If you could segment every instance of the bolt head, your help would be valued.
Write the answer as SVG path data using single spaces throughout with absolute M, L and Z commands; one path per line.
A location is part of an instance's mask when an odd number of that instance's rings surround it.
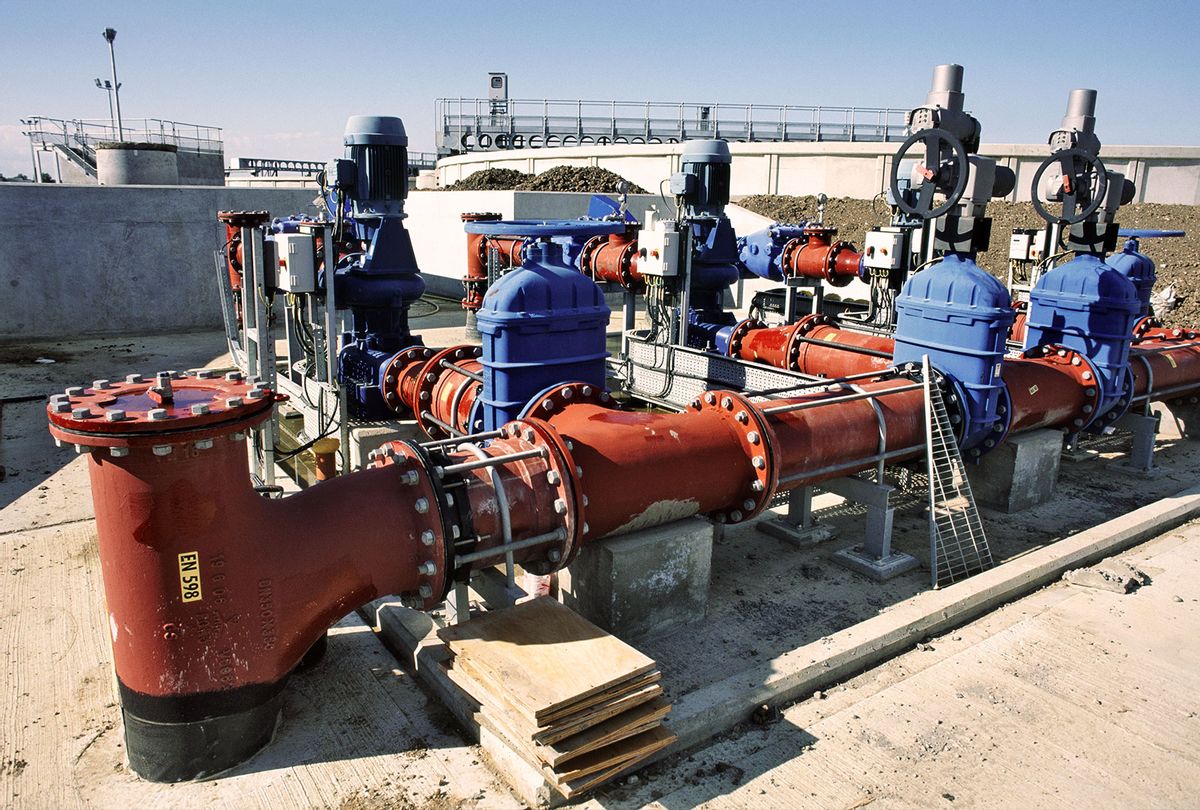
M 757 445 L 760 440 L 759 434 L 755 431 L 751 431 L 746 436 L 747 440 L 753 445 Z
M 761 493 L 765 488 L 764 482 L 757 480 L 751 481 L 751 487 L 752 491 Z
M 91 418 L 93 415 L 90 408 L 86 407 L 81 407 L 71 410 L 72 418 L 81 419 Z
M 93 390 L 97 391 L 106 390 L 111 387 L 111 381 L 107 379 L 100 379 L 93 381 L 92 386 Z
M 202 403 L 198 403 L 191 406 L 191 413 L 194 415 L 204 415 L 210 412 L 209 405 Z
M 195 442 L 196 449 L 200 450 L 204 450 L 211 449 L 214 443 L 212 439 L 202 439 Z
M 542 409 L 546 411 L 552 411 L 554 406 L 552 402 L 548 400 L 544 400 L 542 404 Z
M 226 407 L 230 409 L 235 409 L 240 407 L 244 404 L 244 400 L 240 397 L 230 397 L 225 400 Z
M 435 541 L 435 536 L 432 530 L 425 530 L 420 534 L 420 539 L 423 545 L 430 546 L 434 545 Z
M 195 376 L 199 379 L 212 379 L 216 377 L 216 372 L 210 369 L 202 369 L 195 371 Z
M 547 471 L 546 477 L 548 484 L 555 486 L 559 484 L 561 480 L 561 478 L 558 472 L 554 470 Z
M 65 401 L 52 403 L 51 408 L 52 412 L 59 414 L 68 413 L 72 411 L 71 403 Z
M 722 407 L 727 410 L 731 410 L 733 406 L 733 401 L 731 397 L 726 396 L 722 399 L 721 404 Z
M 523 434 L 523 439 L 528 442 L 534 442 L 536 437 L 535 432 L 531 429 L 526 429 Z
M 430 372 L 425 375 L 425 382 L 432 383 L 436 381 L 437 377 L 434 373 Z
M 582 533 L 584 534 L 588 534 L 590 532 L 590 528 L 588 522 L 584 522 L 582 529 Z
M 611 395 L 606 391 L 602 391 L 599 396 L 600 401 L 606 403 L 611 400 Z
M 84 388 L 80 386 L 73 386 L 65 389 L 65 395 L 69 397 L 75 397 L 82 396 L 84 392 Z
M 593 390 L 590 386 L 585 386 L 581 388 L 581 394 L 586 397 L 592 396 Z
M 92 446 L 76 444 L 74 447 L 76 453 L 80 455 L 90 453 L 95 449 Z
M 123 421 L 126 417 L 125 411 L 117 409 L 111 409 L 106 411 L 105 416 L 106 420 L 110 422 L 116 422 Z
M 431 586 L 427 584 L 421 584 L 418 590 L 419 595 L 421 599 L 428 599 L 432 597 L 433 593 Z
M 235 432 L 229 435 L 230 441 L 243 441 L 245 438 L 245 432 Z
M 765 461 L 764 457 L 760 456 L 754 456 L 752 461 L 753 466 L 757 469 L 765 469 Z
M 152 421 L 159 421 L 166 420 L 169 415 L 167 409 L 158 408 L 147 411 L 147 418 Z
M 125 382 L 130 384 L 134 384 L 143 382 L 145 380 L 141 374 L 130 374 L 125 377 Z
M 705 401 L 710 405 L 716 404 L 717 400 L 716 394 L 712 392 L 708 392 L 705 396 Z
M 173 449 L 171 445 L 157 445 L 152 448 L 153 454 L 157 456 L 165 456 L 171 454 Z
M 568 507 L 565 501 L 561 499 L 556 499 L 553 505 L 555 513 L 561 515 L 566 514 Z
M 424 514 L 428 512 L 429 508 L 429 500 L 423 497 L 417 499 L 414 503 L 414 508 L 417 513 Z
M 230 371 L 225 376 L 225 380 L 233 382 L 238 382 L 244 379 L 244 375 L 239 371 Z
M 552 563 L 558 563 L 562 556 L 561 553 L 558 549 L 551 549 L 547 555 L 548 560 Z
M 120 447 L 115 446 L 108 448 L 111 457 L 118 458 L 128 456 L 129 452 L 129 447 Z
M 741 520 L 744 514 L 739 510 L 734 510 L 729 513 L 729 520 L 732 522 L 736 522 Z
M 735 417 L 738 422 L 742 424 L 747 424 L 749 420 L 749 417 L 746 411 L 743 410 L 738 412 Z
M 748 499 L 742 503 L 743 508 L 748 512 L 753 510 L 755 506 L 755 501 Z
M 569 400 L 573 398 L 574 393 L 572 389 L 566 387 L 561 393 L 564 400 Z
M 419 574 L 426 576 L 432 576 L 437 573 L 437 565 L 432 561 L 426 561 L 419 566 Z

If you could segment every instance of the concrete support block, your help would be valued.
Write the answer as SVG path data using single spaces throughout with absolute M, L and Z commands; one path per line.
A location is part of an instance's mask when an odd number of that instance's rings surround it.
M 559 574 L 560 600 L 587 619 L 623 639 L 629 639 L 701 619 L 705 616 L 710 581 L 714 526 L 704 519 L 692 518 L 591 544 L 583 548 L 573 562 Z
M 1157 402 L 1152 404 L 1151 408 L 1153 413 L 1159 414 L 1159 437 L 1168 440 L 1200 440 L 1200 404 L 1194 403 L 1187 400 L 1178 400 L 1169 402 Z
M 414 440 L 421 441 L 427 438 L 412 419 L 403 421 L 367 423 L 352 427 L 349 432 L 351 470 L 361 470 L 366 464 L 370 452 L 391 441 L 404 440 Z
M 1013 436 L 983 457 L 978 466 L 967 465 L 968 476 L 975 499 L 980 504 L 1009 513 L 1020 511 L 1045 502 L 1051 498 L 1058 476 L 1062 452 L 1063 433 L 1045 428 Z

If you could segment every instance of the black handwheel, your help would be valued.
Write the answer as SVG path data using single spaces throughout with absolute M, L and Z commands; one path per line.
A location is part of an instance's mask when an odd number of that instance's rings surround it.
M 965 190 L 969 171 L 969 165 L 967 153 L 961 142 L 945 129 L 932 128 L 916 132 L 903 143 L 893 158 L 890 176 L 890 189 L 897 206 L 905 213 L 925 219 L 932 219 L 947 213 L 958 202 Z M 925 179 L 918 188 L 918 197 L 915 205 L 907 204 L 900 192 L 898 183 L 900 166 L 906 153 L 919 142 L 925 143 L 925 158 L 920 167 Z M 952 178 L 944 176 L 947 170 L 952 171 L 953 187 L 947 194 L 945 203 L 933 209 L 933 196 L 939 185 L 948 186 Z M 954 162 L 953 168 L 943 166 L 941 159 L 944 149 L 949 149 Z
M 1100 158 L 1077 148 L 1057 151 L 1041 163 L 1034 176 L 1031 189 L 1031 200 L 1036 211 L 1048 223 L 1076 224 L 1086 219 L 1098 209 L 1106 194 L 1108 182 L 1107 171 Z M 1061 167 L 1063 178 L 1062 210 L 1058 216 L 1051 215 L 1046 209 L 1039 193 L 1042 178 L 1046 170 L 1056 164 Z M 1084 207 L 1080 208 L 1080 195 L 1085 198 Z M 1093 177 L 1097 188 L 1092 192 Z

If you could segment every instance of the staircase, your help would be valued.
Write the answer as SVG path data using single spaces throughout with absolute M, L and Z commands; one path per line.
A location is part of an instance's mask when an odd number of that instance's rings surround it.
M 993 567 L 994 563 L 941 392 L 940 387 L 931 383 L 932 373 L 926 356 L 923 371 L 927 438 L 927 459 L 929 483 L 930 556 L 931 584 L 935 588 L 954 583 Z

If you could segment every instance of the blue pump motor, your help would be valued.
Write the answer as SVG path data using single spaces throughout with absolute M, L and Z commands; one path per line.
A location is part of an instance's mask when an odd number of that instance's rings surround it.
M 776 223 L 745 237 L 740 237 L 737 242 L 739 260 L 741 267 L 757 276 L 774 281 L 783 281 L 784 277 L 780 261 L 784 246 L 793 239 L 802 237 L 807 223 L 793 224 Z
M 1124 413 L 1130 404 L 1133 382 L 1129 364 L 1129 353 L 1134 325 L 1139 318 L 1141 307 L 1136 286 L 1123 273 L 1107 264 L 1096 254 L 1081 254 L 1071 261 L 1044 274 L 1030 293 L 1025 349 L 1047 345 L 1061 345 L 1078 352 L 1092 365 L 1098 377 L 1100 393 L 1088 427 L 1094 430 L 1102 429 Z
M 516 418 L 531 399 L 550 386 L 570 381 L 582 381 L 603 389 L 605 385 L 606 331 L 611 312 L 598 285 L 565 262 L 562 245 L 554 241 L 538 241 L 527 247 L 523 267 L 505 275 L 487 291 L 476 319 L 483 340 L 483 376 L 482 413 L 484 430 L 495 429 Z
M 958 424 L 960 446 L 974 458 L 1002 441 L 1011 417 L 1007 390 L 1000 376 L 1007 335 L 1015 314 L 1007 290 L 996 278 L 984 271 L 966 254 L 949 253 L 941 262 L 910 277 L 896 301 L 897 315 L 894 356 L 895 364 L 920 363 L 924 354 L 929 356 L 931 366 L 945 377 L 952 387 L 948 397 Z

